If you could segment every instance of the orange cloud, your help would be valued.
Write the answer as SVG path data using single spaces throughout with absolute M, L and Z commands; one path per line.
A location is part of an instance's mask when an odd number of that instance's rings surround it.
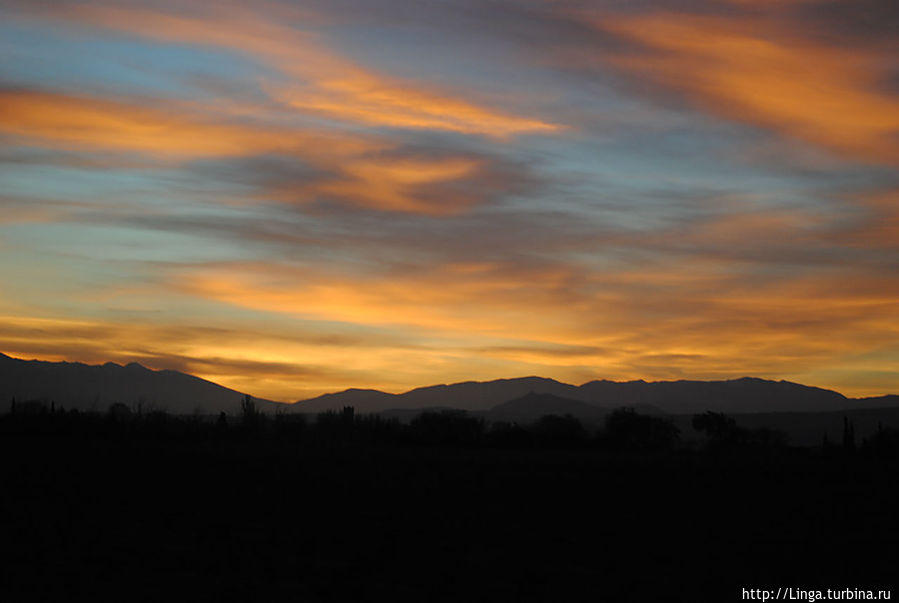
M 32 223 L 41 222 L 45 223 L 52 222 L 59 219 L 60 215 L 59 211 L 55 209 L 37 205 L 30 207 L 25 204 L 19 203 L 8 203 L 6 199 L 0 196 L 0 226 L 5 226 L 17 224 Z
M 522 133 L 544 133 L 559 130 L 559 126 L 542 121 L 505 115 L 462 101 L 396 84 L 387 84 L 366 73 L 357 73 L 352 77 L 335 81 L 325 79 L 318 83 L 318 90 L 311 93 L 301 90 L 279 91 L 275 93 L 282 101 L 299 110 L 322 114 L 342 120 L 355 121 L 369 125 L 416 129 L 445 130 L 469 134 L 483 134 L 503 138 Z
M 201 106 L 188 102 L 119 101 L 26 90 L 0 90 L 0 131 L 29 143 L 78 152 L 130 152 L 151 156 L 156 160 L 180 161 L 221 157 L 245 157 L 268 153 L 293 155 L 319 170 L 313 177 L 264 184 L 257 198 L 296 204 L 322 199 L 384 211 L 440 215 L 455 214 L 486 200 L 493 192 L 513 186 L 497 179 L 483 159 L 470 157 L 388 156 L 397 146 L 384 138 L 335 129 L 327 133 L 314 127 L 273 125 L 267 119 L 286 117 L 265 108 L 218 100 Z M 367 125 L 444 130 L 504 138 L 519 133 L 556 131 L 557 126 L 485 107 L 365 69 L 328 48 L 316 34 L 283 24 L 298 17 L 295 11 L 273 5 L 267 17 L 233 6 L 213 8 L 202 16 L 96 5 L 61 5 L 35 15 L 128 32 L 170 42 L 211 46 L 244 53 L 280 70 L 291 83 L 263 81 L 261 85 L 296 111 L 295 118 L 317 114 Z
M 454 213 L 473 204 L 476 198 L 459 194 L 445 196 L 433 202 L 429 197 L 427 188 L 443 183 L 462 180 L 473 175 L 479 163 L 470 159 L 450 159 L 445 161 L 399 160 L 388 161 L 364 160 L 345 166 L 342 180 L 323 183 L 315 188 L 318 193 L 354 200 L 357 204 L 390 210 L 438 215 Z
M 448 93 L 433 90 L 421 84 L 402 81 L 363 67 L 332 50 L 316 34 L 261 18 L 258 11 L 222 8 L 202 16 L 173 15 L 149 10 L 83 5 L 53 14 L 93 25 L 116 29 L 159 40 L 219 47 L 247 54 L 289 76 L 294 82 L 288 86 L 278 83 L 262 83 L 277 98 L 302 112 L 320 114 L 335 119 L 377 126 L 450 131 L 503 138 L 518 134 L 552 132 L 561 129 L 558 125 L 475 104 Z M 308 15 L 301 20 L 308 24 Z
M 868 214 L 862 224 L 851 226 L 836 234 L 835 238 L 856 247 L 868 249 L 878 249 L 894 251 L 899 248 L 899 190 L 891 190 L 876 194 L 863 196 L 859 201 L 862 207 L 868 210 Z
M 187 293 L 244 307 L 311 318 L 342 321 L 356 324 L 422 327 L 450 333 L 462 329 L 475 333 L 501 335 L 507 327 L 508 319 L 523 320 L 537 307 L 553 307 L 559 300 L 554 288 L 564 288 L 569 273 L 566 269 L 534 271 L 525 279 L 504 275 L 499 266 L 456 264 L 431 267 L 426 272 L 406 275 L 339 275 L 312 270 L 252 264 L 205 270 L 185 276 L 178 286 Z M 533 324 L 530 332 L 550 333 L 554 327 L 549 316 Z M 502 312 L 506 320 L 496 322 L 497 311 Z
M 419 351 L 421 358 L 458 356 L 473 375 L 495 366 L 504 375 L 526 372 L 564 377 L 573 375 L 615 378 L 734 377 L 734 366 L 742 373 L 787 378 L 815 368 L 838 367 L 844 358 L 892 344 L 899 335 L 899 287 L 881 275 L 838 271 L 814 273 L 804 277 L 747 279 L 734 277 L 734 264 L 713 266 L 679 257 L 665 261 L 653 272 L 627 270 L 589 275 L 566 268 L 526 272 L 502 265 L 445 265 L 424 273 L 356 277 L 269 266 L 226 266 L 189 275 L 178 285 L 184 293 L 240 307 L 315 320 L 337 321 L 343 324 L 375 326 L 406 333 L 409 340 L 436 339 L 442 342 L 438 349 Z M 859 384 L 855 393 L 875 393 Z
M 167 111 L 127 103 L 31 91 L 0 91 L 0 131 L 32 143 L 70 150 L 137 152 L 163 160 L 180 161 L 214 157 L 233 157 L 272 153 L 292 154 L 334 176 L 265 190 L 260 196 L 291 203 L 304 202 L 323 197 L 354 205 L 387 211 L 442 215 L 458 212 L 479 202 L 494 186 L 484 180 L 482 161 L 464 157 L 434 158 L 409 156 L 401 158 L 390 158 L 377 153 L 391 148 L 389 143 L 369 137 L 322 133 L 314 130 L 290 129 L 218 121 L 198 116 L 173 102 Z M 454 189 L 453 183 L 481 182 L 477 193 Z
M 384 147 L 361 138 L 351 138 L 298 130 L 288 130 L 218 122 L 177 111 L 176 104 L 167 111 L 113 101 L 23 90 L 0 91 L 0 131 L 54 147 L 79 150 L 119 150 L 132 151 L 179 160 L 211 157 L 244 156 L 267 152 L 303 153 L 315 157 L 339 157 Z
M 421 348 L 409 347 L 389 336 L 374 337 L 357 334 L 351 336 L 329 333 L 326 326 L 296 326 L 280 322 L 276 327 L 244 320 L 192 320 L 193 324 L 159 324 L 139 320 L 83 319 L 29 315 L 21 310 L 14 315 L 0 315 L 0 351 L 21 358 L 38 358 L 50 361 L 76 361 L 96 364 L 111 361 L 123 364 L 136 361 L 150 368 L 181 370 L 241 391 L 276 400 L 292 401 L 304 396 L 352 386 L 369 386 L 372 382 L 384 387 L 395 387 L 394 375 L 408 379 L 411 367 L 417 366 L 415 358 Z
M 801 34 L 769 20 L 749 17 L 729 18 L 664 13 L 623 16 L 607 16 L 594 22 L 598 28 L 640 43 L 645 51 L 613 57 L 610 61 L 621 69 L 647 77 L 666 86 L 683 91 L 697 102 L 723 115 L 776 129 L 786 134 L 860 159 L 890 163 L 899 163 L 899 103 L 895 96 L 878 88 L 886 76 L 887 62 L 881 57 L 867 53 L 862 49 L 822 45 L 803 38 Z
M 849 383 L 838 371 L 853 359 L 865 355 L 867 366 L 890 366 L 889 356 L 878 362 L 878 351 L 891 348 L 899 336 L 899 283 L 888 275 L 835 268 L 782 278 L 735 276 L 735 263 L 695 260 L 679 255 L 658 258 L 653 266 L 588 274 L 571 267 L 528 269 L 497 263 L 451 264 L 393 274 L 342 275 L 326 270 L 255 264 L 216 264 L 185 273 L 170 285 L 154 284 L 153 296 L 168 295 L 209 311 L 183 318 L 186 324 L 153 325 L 151 316 L 126 321 L 29 318 L 26 309 L 0 319 L 0 350 L 16 355 L 88 361 L 140 361 L 152 367 L 187 370 L 229 386 L 273 399 L 292 399 L 350 386 L 375 387 L 396 391 L 434 382 L 538 374 L 576 382 L 594 378 L 730 378 L 746 374 L 782 378 L 817 375 L 813 384 L 836 387 L 848 394 L 878 394 L 896 388 L 896 381 Z M 146 294 L 137 290 L 104 303 L 120 306 Z

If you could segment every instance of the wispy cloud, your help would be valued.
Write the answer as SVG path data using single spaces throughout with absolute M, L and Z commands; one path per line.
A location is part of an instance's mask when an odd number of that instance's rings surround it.
M 176 160 L 209 157 L 243 156 L 269 152 L 301 153 L 305 149 L 315 148 L 326 157 L 342 157 L 384 147 L 371 141 L 321 132 L 317 133 L 296 129 L 284 130 L 260 125 L 238 124 L 219 121 L 181 110 L 175 102 L 164 108 L 159 108 L 159 103 L 140 104 L 30 90 L 0 90 L 0 131 L 28 141 L 66 149 L 134 151 Z
M 639 44 L 634 50 L 606 58 L 612 65 L 682 93 L 699 106 L 722 115 L 775 129 L 785 134 L 861 159 L 895 165 L 899 160 L 899 101 L 882 84 L 890 76 L 889 48 L 833 45 L 808 34 L 802 24 L 767 14 L 715 16 L 669 12 L 654 12 L 625 15 L 606 15 L 593 19 L 595 27 Z
M 0 91 L 0 130 L 24 142 L 67 150 L 142 153 L 157 161 L 183 163 L 191 160 L 251 157 L 269 154 L 285 156 L 293 178 L 265 185 L 257 173 L 243 172 L 236 177 L 263 185 L 259 197 L 297 205 L 318 200 L 331 200 L 385 211 L 436 214 L 452 213 L 486 201 L 497 186 L 513 187 L 495 181 L 500 172 L 488 165 L 487 156 L 468 153 L 431 155 L 405 151 L 397 153 L 397 144 L 383 137 L 350 135 L 310 129 L 276 127 L 200 115 L 174 102 L 164 109 L 143 104 L 25 90 Z
M 182 12 L 92 5 L 73 5 L 53 14 L 82 23 L 119 30 L 162 41 L 218 47 L 247 54 L 279 71 L 286 77 L 282 81 L 262 83 L 277 100 L 304 113 L 318 114 L 339 120 L 388 127 L 437 130 L 502 137 L 526 133 L 554 132 L 561 126 L 534 118 L 516 115 L 464 100 L 464 94 L 434 90 L 422 84 L 391 77 L 365 67 L 330 48 L 316 34 L 301 27 L 310 18 L 308 13 L 290 14 L 283 11 L 272 16 L 294 17 L 286 22 L 264 17 L 265 13 L 224 5 L 210 9 L 199 15 Z

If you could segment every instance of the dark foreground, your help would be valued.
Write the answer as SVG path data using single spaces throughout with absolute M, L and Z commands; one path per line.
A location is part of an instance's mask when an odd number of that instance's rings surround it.
M 740 601 L 743 588 L 894 589 L 899 557 L 899 462 L 894 458 L 790 449 L 752 453 L 658 452 L 593 449 L 525 449 L 466 446 L 389 445 L 228 434 L 205 437 L 67 433 L 5 429 L 0 434 L 0 507 L 3 574 L 0 599 L 14 601 L 122 600 L 276 601 Z

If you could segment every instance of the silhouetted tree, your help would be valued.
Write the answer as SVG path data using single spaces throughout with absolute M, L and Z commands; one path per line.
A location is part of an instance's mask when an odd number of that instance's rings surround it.
M 722 413 L 708 411 L 693 417 L 692 422 L 694 429 L 707 435 L 708 448 L 712 450 L 719 450 L 733 448 L 747 443 L 747 431 L 738 427 L 735 420 Z
M 488 445 L 506 448 L 524 448 L 531 447 L 534 443 L 534 438 L 532 433 L 528 430 L 517 424 L 503 421 L 493 422 L 486 436 Z
M 119 402 L 111 404 L 107 411 L 107 419 L 112 423 L 118 423 L 127 421 L 132 414 L 130 409 L 126 404 Z
M 413 419 L 410 426 L 413 435 L 418 442 L 427 444 L 446 445 L 470 445 L 478 442 L 483 430 L 483 422 L 478 419 L 469 417 L 465 411 L 459 410 L 444 410 L 439 412 L 428 411 L 422 413 Z
M 345 427 L 352 427 L 354 423 L 355 412 L 354 411 L 354 407 L 350 406 L 345 406 L 342 410 L 341 420 Z
M 746 431 L 746 441 L 747 445 L 757 448 L 774 449 L 783 448 L 786 444 L 786 435 L 781 431 L 775 429 L 765 428 L 754 428 Z
M 216 424 L 216 431 L 220 433 L 227 432 L 228 426 L 227 416 L 225 412 L 220 412 L 217 419 Z
M 738 430 L 735 420 L 722 413 L 708 411 L 694 416 L 692 422 L 693 427 L 698 431 L 707 433 L 710 438 L 727 438 Z
M 872 453 L 877 456 L 886 457 L 899 457 L 899 430 L 891 428 L 884 428 L 882 424 L 878 424 L 878 429 L 875 434 L 863 442 L 862 447 L 865 452 Z
M 328 410 L 317 414 L 315 424 L 317 428 L 328 431 L 336 431 L 342 423 L 341 417 L 333 410 Z
M 718 452 L 726 450 L 744 449 L 749 447 L 758 448 L 776 449 L 785 446 L 786 437 L 782 432 L 766 428 L 748 429 L 739 427 L 734 419 L 724 414 L 708 411 L 702 414 L 694 416 L 692 422 L 694 429 L 707 435 L 707 446 L 709 450 Z
M 245 430 L 250 430 L 254 429 L 258 426 L 260 414 L 252 397 L 247 393 L 241 401 L 241 408 L 242 424 Z
M 639 414 L 633 408 L 621 408 L 614 411 L 606 417 L 605 426 L 605 436 L 610 445 L 617 448 L 636 449 L 652 449 L 659 450 L 672 448 L 678 439 L 679 430 L 669 421 L 665 419 Z
M 539 443 L 558 447 L 581 446 L 587 439 L 588 434 L 579 420 L 570 414 L 564 416 L 554 415 L 546 415 L 542 417 L 533 425 L 532 429 Z
M 848 417 L 844 415 L 843 420 L 843 431 L 842 444 L 845 451 L 855 451 L 855 440 L 854 427 L 853 423 L 849 421 Z
M 353 426 L 353 437 L 357 442 L 371 444 L 399 444 L 408 442 L 407 428 L 395 418 L 386 418 L 376 414 L 355 415 Z

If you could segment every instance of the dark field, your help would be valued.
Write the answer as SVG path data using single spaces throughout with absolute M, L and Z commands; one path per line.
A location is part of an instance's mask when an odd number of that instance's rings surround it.
M 833 450 L 780 448 L 716 453 L 694 450 L 616 450 L 588 446 L 498 447 L 485 443 L 435 446 L 419 443 L 362 442 L 346 437 L 324 438 L 304 430 L 258 433 L 199 426 L 141 430 L 98 420 L 92 427 L 65 428 L 5 419 L 0 427 L 3 590 L 5 601 L 62 601 L 76 599 L 238 601 L 739 601 L 744 588 L 893 588 L 899 562 L 899 464 L 895 456 Z

